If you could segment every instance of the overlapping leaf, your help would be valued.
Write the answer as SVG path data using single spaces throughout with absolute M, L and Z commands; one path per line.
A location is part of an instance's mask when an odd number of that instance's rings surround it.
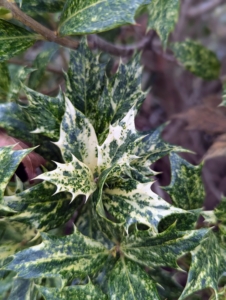
M 71 0 L 67 0 L 65 4 L 63 12 L 61 17 L 60 26 L 58 30 L 61 35 L 65 35 L 84 34 L 91 33 L 100 32 L 112 29 L 119 26 L 127 24 L 135 24 L 134 18 L 137 11 L 146 1 L 142 0 L 123 0 L 119 1 L 107 0 L 102 1 L 96 0 L 89 0 L 85 1 L 77 0 L 78 1 Z
M 191 266 L 189 270 L 188 276 L 187 283 L 183 292 L 179 299 L 182 300 L 191 294 L 199 290 L 207 288 L 212 288 L 214 291 L 216 299 L 218 299 L 217 290 L 218 292 L 218 280 L 225 270 L 225 255 L 222 253 L 226 251 L 221 247 L 213 233 L 208 236 L 195 250 L 191 251 L 192 257 L 192 261 Z
M 62 153 L 64 160 L 67 162 L 71 160 L 71 154 L 88 166 L 93 173 L 95 169 L 97 164 L 97 139 L 96 134 L 92 125 L 88 119 L 78 110 L 76 110 L 70 101 L 66 97 L 66 110 L 61 124 L 60 137 L 59 142 L 55 143 L 60 149 Z
M 29 154 L 33 149 L 18 150 L 16 151 L 12 150 L 13 146 L 8 146 L 6 147 L 0 148 L 0 162 L 1 166 L 0 171 L 0 204 L 2 201 L 2 199 L 4 195 L 4 192 L 9 181 L 13 175 L 16 170 L 18 166 L 25 156 Z
M 179 13 L 180 1 L 178 0 L 152 0 L 150 4 L 148 6 L 149 15 L 148 24 L 148 28 L 156 30 L 163 44 L 163 47 L 166 48 L 169 34 L 172 32 L 175 26 L 178 19 Z
M 34 43 L 38 38 L 38 36 L 22 28 L 10 23 L 6 21 L 0 20 L 0 61 L 4 61 L 22 52 L 34 44 Z
M 8 207 L 14 211 L 14 215 L 10 217 L 11 221 L 23 222 L 21 223 L 30 225 L 29 224 L 41 231 L 47 231 L 62 225 L 66 223 L 74 213 L 81 201 L 78 200 L 71 203 L 71 194 L 61 193 L 53 195 L 56 190 L 55 186 L 47 182 L 43 182 L 28 189 L 18 194 L 10 196 L 4 197 L 3 204 Z
M 57 97 L 50 97 L 39 93 L 25 86 L 23 86 L 24 91 L 26 94 L 29 101 L 29 105 L 22 108 L 25 109 L 24 110 L 32 120 L 34 130 L 31 132 L 36 133 L 40 133 L 50 138 L 55 140 L 59 138 L 60 126 L 64 114 L 65 108 L 65 104 L 64 95 L 60 92 Z
M 84 300 L 82 299 L 99 300 L 107 300 L 107 296 L 103 294 L 101 290 L 95 286 L 90 282 L 88 284 L 84 285 L 79 285 L 67 287 L 61 290 L 60 289 L 56 289 L 43 287 L 39 286 L 39 290 L 42 294 L 46 300 L 74 299 L 78 299 Z
M 63 164 L 56 162 L 57 167 L 55 170 L 41 174 L 37 178 L 50 182 L 57 186 L 57 189 L 55 193 L 63 192 L 67 192 L 71 193 L 73 201 L 78 195 L 85 195 L 87 199 L 95 190 L 96 186 L 92 173 L 88 167 L 77 159 L 73 154 L 71 162 Z
M 152 228 L 153 232 L 157 233 L 158 224 L 160 220 L 169 215 L 174 214 L 182 214 L 187 213 L 180 209 L 173 207 L 156 194 L 152 192 L 150 186 L 152 185 L 149 183 L 143 184 L 138 182 L 134 180 L 127 180 L 120 185 L 112 189 L 106 188 L 104 190 L 103 201 L 104 205 L 110 213 L 113 216 L 119 221 L 125 223 L 126 230 L 128 230 L 129 226 L 134 223 L 140 223 Z
M 166 266 L 176 268 L 178 268 L 177 261 L 176 263 L 177 258 L 195 249 L 199 244 L 202 239 L 207 235 L 208 229 L 204 229 L 187 231 L 178 231 L 174 224 L 165 231 L 155 236 L 152 235 L 151 231 L 138 231 L 133 235 L 129 236 L 126 240 L 121 246 L 121 250 L 127 258 L 131 260 L 140 264 L 145 265 L 149 267 Z
M 171 170 L 171 181 L 170 185 L 164 188 L 170 195 L 174 205 L 181 208 L 188 210 L 194 209 L 202 207 L 205 196 L 205 192 L 204 187 L 202 180 L 202 164 L 198 166 L 194 166 L 189 163 L 176 154 L 171 152 L 170 156 Z
M 7 63 L 6 62 L 2 62 L 1 64 L 0 62 L 0 102 L 6 102 L 7 99 L 7 95 L 9 91 L 10 87 L 10 77 Z
M 15 278 L 17 279 L 14 279 L 12 287 L 8 300 L 25 300 L 36 299 L 36 297 L 38 293 L 38 291 L 33 281 L 34 280 L 23 279 L 19 278 Z
M 134 300 L 139 299 L 156 300 L 160 300 L 155 284 L 143 269 L 137 264 L 122 257 L 119 259 L 114 268 L 111 272 L 108 281 L 108 291 L 109 299 L 125 299 Z
M 14 255 L 12 261 L 7 264 L 4 268 L 8 270 L 12 270 L 18 273 L 18 276 L 24 278 L 53 277 L 60 276 L 64 278 L 72 279 L 77 277 L 81 278 L 85 278 L 89 275 L 94 274 L 103 266 L 110 252 L 101 244 L 89 238 L 84 236 L 76 230 L 73 234 L 68 236 L 60 237 L 52 236 L 42 233 L 43 241 L 40 245 L 22 251 Z
M 220 63 L 215 54 L 197 42 L 187 39 L 186 41 L 177 43 L 171 44 L 171 48 L 173 51 L 175 56 L 178 60 L 187 70 L 200 77 L 207 80 L 216 79 L 219 77 L 220 71 Z

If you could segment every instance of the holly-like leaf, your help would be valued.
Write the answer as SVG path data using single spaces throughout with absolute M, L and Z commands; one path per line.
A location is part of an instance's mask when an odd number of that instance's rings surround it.
M 148 29 L 152 29 L 156 30 L 163 44 L 163 47 L 166 48 L 169 34 L 173 31 L 178 19 L 179 14 L 180 2 L 179 0 L 152 0 L 150 4 L 148 6 L 149 17 L 148 22 Z
M 16 221 L 21 222 L 24 224 L 29 224 L 41 231 L 47 231 L 53 229 L 62 225 L 66 223 L 74 213 L 81 201 L 75 201 L 71 203 L 71 195 L 68 193 L 61 193 L 53 195 L 56 190 L 55 186 L 47 182 L 43 182 L 15 195 L 9 196 L 5 196 L 3 200 L 3 204 L 7 207 L 11 208 L 14 212 L 14 215 L 10 217 L 10 221 Z
M 7 102 L 7 95 L 9 91 L 11 82 L 8 68 L 8 64 L 6 62 L 2 62 L 1 64 L 0 62 L 0 102 Z
M 40 133 L 50 138 L 55 140 L 59 138 L 60 126 L 64 114 L 65 108 L 65 103 L 64 96 L 61 91 L 57 97 L 50 97 L 39 93 L 23 85 L 23 89 L 29 101 L 29 105 L 23 107 L 24 110 L 32 120 L 33 125 L 35 129 L 31 133 Z
M 17 278 L 15 279 L 14 279 L 12 287 L 8 300 L 25 300 L 36 299 L 36 294 L 37 296 L 38 291 L 33 281 L 32 280 Z
M 224 197 L 222 197 L 221 201 L 218 206 L 214 209 L 214 214 L 217 219 L 218 220 L 224 224 L 225 226 L 226 224 L 226 198 Z
M 101 1 L 97 0 L 77 1 L 71 0 L 67 0 L 65 4 L 63 12 L 61 17 L 60 24 L 58 31 L 61 35 L 67 35 L 84 34 L 91 33 L 100 32 L 108 30 L 127 24 L 135 24 L 134 18 L 137 11 L 144 3 L 144 0 L 123 0 L 119 1 L 107 0 Z
M 60 276 L 69 279 L 78 278 L 85 279 L 88 275 L 95 274 L 103 266 L 110 252 L 101 244 L 91 239 L 84 236 L 75 229 L 75 232 L 71 235 L 60 237 L 52 236 L 42 233 L 43 242 L 39 245 L 30 248 L 23 251 L 19 252 L 12 257 L 12 261 L 7 264 L 3 269 L 12 270 L 18 273 L 18 276 L 23 278 L 56 277 Z
M 220 246 L 216 238 L 213 233 L 210 233 L 208 237 L 195 249 L 191 252 L 192 256 L 192 260 L 188 275 L 187 283 L 183 292 L 179 299 L 182 300 L 191 294 L 199 290 L 207 288 L 212 288 L 214 291 L 217 300 L 218 298 L 217 294 L 218 288 L 218 281 L 220 277 L 225 269 L 225 258 L 222 254 L 223 250 L 225 252 Z
M 73 201 L 78 195 L 85 195 L 87 199 L 94 191 L 95 191 L 96 187 L 91 170 L 84 164 L 77 159 L 73 154 L 71 162 L 63 164 L 56 162 L 57 167 L 55 170 L 48 172 L 42 174 L 35 178 L 45 180 L 52 183 L 58 187 L 55 193 L 63 192 L 67 192 L 71 193 Z
M 27 247 L 34 245 L 36 240 L 38 239 L 38 236 L 36 230 L 29 225 L 21 223 L 16 221 L 12 221 L 2 218 L 1 217 L 0 224 L 0 262 L 5 259 L 9 256 L 15 254 L 16 252 L 21 250 Z
M 134 234 L 125 239 L 121 246 L 121 250 L 127 258 L 133 261 L 146 266 L 151 267 L 166 266 L 174 268 L 178 268 L 176 260 L 181 256 L 195 249 L 199 245 L 201 241 L 208 233 L 208 229 L 204 229 L 187 231 L 180 231 L 176 230 L 175 223 L 165 231 L 157 235 L 153 236 L 151 231 L 138 231 Z
M 32 89 L 36 89 L 40 84 L 45 72 L 45 70 L 48 64 L 52 57 L 55 53 L 56 52 L 56 48 L 50 48 L 50 49 L 43 51 L 37 55 L 34 61 L 33 62 L 33 68 L 36 69 L 30 76 L 29 79 L 28 86 Z
M 2 197 L 3 199 L 5 189 L 9 181 L 15 172 L 17 168 L 20 163 L 30 152 L 34 150 L 33 148 L 31 149 L 22 150 L 14 151 L 12 146 L 8 146 L 6 147 L 0 148 L 0 162 L 1 166 L 0 171 L 0 204 L 2 201 Z
M 15 2 L 20 4 L 21 5 L 22 3 L 22 10 L 25 11 L 31 12 L 35 11 L 42 12 L 49 12 L 53 13 L 55 12 L 59 12 L 62 10 L 65 3 L 65 0 L 22 0 L 16 0 Z
M 198 166 L 194 166 L 189 163 L 176 154 L 171 152 L 170 156 L 171 170 L 171 182 L 169 186 L 163 188 L 168 192 L 171 197 L 173 204 L 178 207 L 188 210 L 190 210 L 202 207 L 205 196 L 205 192 L 203 184 L 201 174 L 202 176 L 202 169 L 203 165 L 202 164 Z
M 102 112 L 97 119 L 95 125 L 94 125 L 97 132 L 102 135 L 100 141 L 101 142 L 105 139 L 108 132 L 110 124 L 113 124 L 118 121 L 122 120 L 131 108 L 132 107 L 138 108 L 145 99 L 146 95 L 141 89 L 142 68 L 139 62 L 140 57 L 137 55 L 127 64 L 125 65 L 120 62 L 118 69 L 115 75 L 107 79 L 106 84 L 97 104 L 100 111 Z
M 71 51 L 70 58 L 69 68 L 66 77 L 67 90 L 66 95 L 69 98 L 73 105 L 87 117 L 88 117 L 93 125 L 96 121 L 97 109 L 97 103 L 101 94 L 102 93 L 105 81 L 105 75 L 106 63 L 100 63 L 100 59 L 99 55 L 95 55 L 89 48 L 87 44 L 87 40 L 83 38 L 80 43 L 79 48 L 75 51 Z
M 75 109 L 71 102 L 66 97 L 66 109 L 61 125 L 60 133 L 60 137 L 59 142 L 55 143 L 60 149 L 64 159 L 67 162 L 71 160 L 71 154 L 88 166 L 93 173 L 97 165 L 97 143 L 98 145 L 96 134 L 92 125 L 90 122 L 79 110 Z
M 42 294 L 46 300 L 50 300 L 71 299 L 78 299 L 101 300 L 107 300 L 107 296 L 103 294 L 101 290 L 97 287 L 93 285 L 91 281 L 88 284 L 84 285 L 79 285 L 67 287 L 63 288 L 62 290 L 53 288 L 48 288 L 40 286 L 39 285 L 39 290 Z
M 134 300 L 139 299 L 156 300 L 160 300 L 155 284 L 143 269 L 137 264 L 122 257 L 118 261 L 115 266 L 113 270 L 112 270 L 108 279 L 108 289 L 109 299 L 125 299 Z
M 171 44 L 171 48 L 173 51 L 175 56 L 178 60 L 187 70 L 200 77 L 207 80 L 217 79 L 220 74 L 220 63 L 215 54 L 211 51 L 200 44 L 200 43 L 188 39 L 183 42 L 179 42 Z
M 10 23 L 6 21 L 0 20 L 0 61 L 4 61 L 22 52 L 33 45 L 34 43 L 38 38 L 38 36 L 22 28 Z
M 151 191 L 151 183 L 142 184 L 134 180 L 128 180 L 123 182 L 118 186 L 116 185 L 113 189 L 107 188 L 104 189 L 103 199 L 103 203 L 106 208 L 115 219 L 125 224 L 126 231 L 128 231 L 129 226 L 135 223 L 140 223 L 145 225 L 151 228 L 154 234 L 158 232 L 157 228 L 160 220 L 169 215 L 174 214 L 182 214 L 187 213 L 180 209 L 176 208 L 172 206 L 162 199 L 158 195 Z
M 27 78 L 27 76 L 34 70 L 31 68 L 26 68 L 21 66 L 9 64 L 9 70 L 11 81 L 10 88 L 7 99 L 9 100 L 7 101 L 13 101 L 18 100 L 18 95 L 21 89 L 22 84 Z

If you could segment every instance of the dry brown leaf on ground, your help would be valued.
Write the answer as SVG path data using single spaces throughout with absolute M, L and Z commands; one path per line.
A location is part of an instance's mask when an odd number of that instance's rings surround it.
M 181 119 L 187 123 L 186 130 L 198 130 L 203 131 L 210 134 L 217 134 L 226 132 L 226 118 L 225 109 L 220 107 L 215 107 L 215 105 L 218 105 L 218 97 L 216 97 L 216 101 L 212 98 L 207 99 L 204 104 L 193 107 L 186 111 L 172 116 L 172 119 Z
M 204 157 L 204 161 L 205 160 L 221 156 L 226 156 L 226 133 L 224 133 L 217 137 L 215 141 L 212 146 L 211 146 L 207 152 Z
M 37 176 L 37 168 L 41 166 L 39 165 L 44 165 L 46 162 L 44 158 L 38 154 L 34 152 L 32 152 L 26 156 L 23 160 L 22 162 L 24 166 L 29 180 L 31 180 Z M 13 149 L 16 150 L 20 150 L 29 148 L 29 145 L 28 145 L 21 141 L 15 138 L 10 136 L 2 129 L 0 129 L 0 147 L 8 146 L 11 145 L 15 145 Z

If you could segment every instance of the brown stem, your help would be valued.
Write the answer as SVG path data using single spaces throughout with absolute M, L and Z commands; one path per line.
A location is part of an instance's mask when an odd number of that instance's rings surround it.
M 6 8 L 11 11 L 13 18 L 19 21 L 30 28 L 35 32 L 40 34 L 43 38 L 51 42 L 54 42 L 60 45 L 70 48 L 75 49 L 79 46 L 79 42 L 65 37 L 58 37 L 54 32 L 47 28 L 42 25 L 21 11 L 18 6 L 14 3 L 10 2 L 6 0 L 0 0 L 0 6 L 2 6 Z

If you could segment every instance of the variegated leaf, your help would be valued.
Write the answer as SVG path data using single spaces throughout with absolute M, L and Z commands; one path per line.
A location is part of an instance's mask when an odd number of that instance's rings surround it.
M 103 198 L 103 203 L 109 213 L 118 221 L 125 224 L 124 225 L 127 232 L 131 224 L 136 223 L 140 223 L 150 227 L 153 233 L 157 233 L 159 221 L 165 217 L 174 214 L 183 214 L 187 212 L 172 206 L 165 201 L 151 190 L 151 183 L 140 183 L 134 180 L 124 180 L 121 185 L 116 185 L 113 189 L 107 188 L 104 189 Z
M 35 11 L 40 12 L 51 12 L 49 13 L 59 12 L 62 10 L 65 3 L 65 0 L 22 0 L 15 0 L 15 2 L 20 4 L 21 6 L 22 4 L 22 10 L 25 11 L 31 12 Z
M 64 164 L 56 162 L 57 168 L 52 171 L 44 173 L 38 176 L 37 179 L 45 180 L 52 183 L 58 187 L 55 193 L 63 192 L 67 192 L 71 193 L 73 201 L 78 195 L 83 195 L 87 198 L 94 192 L 96 188 L 96 184 L 94 181 L 93 175 L 90 169 L 86 165 L 81 162 L 72 154 L 72 161 Z
M 33 245 L 35 245 L 38 240 L 38 235 L 35 229 L 30 226 L 27 225 L 19 222 L 7 220 L 2 218 L 0 221 L 0 234 L 1 238 L 0 243 L 0 264 L 1 266 L 1 261 L 5 259 L 9 256 L 15 254 L 16 252 Z
M 96 121 L 97 114 L 99 110 L 97 104 L 104 87 L 105 81 L 105 75 L 106 63 L 101 63 L 99 55 L 95 55 L 89 48 L 87 44 L 87 40 L 83 38 L 80 43 L 79 48 L 75 51 L 71 51 L 70 55 L 70 59 L 69 68 L 66 77 L 67 90 L 66 95 L 70 100 L 75 107 L 77 109 L 83 113 L 90 121 L 93 125 Z
M 6 62 L 2 62 L 1 64 L 0 62 L 0 102 L 7 102 L 7 96 L 10 89 L 10 84 L 11 82 L 9 73 L 8 64 Z
M 65 108 L 65 103 L 64 96 L 61 91 L 57 97 L 50 97 L 46 95 L 41 94 L 23 85 L 23 89 L 29 101 L 29 105 L 23 107 L 24 111 L 32 120 L 34 131 L 33 129 L 32 133 L 40 133 L 50 138 L 55 140 L 59 138 L 60 126 L 64 114 Z
M 109 299 L 118 299 L 139 300 L 143 299 L 148 300 L 160 300 L 155 284 L 143 269 L 137 264 L 131 261 L 130 261 L 123 257 L 121 257 L 116 264 L 113 270 L 112 270 L 108 279 L 108 289 Z
M 0 61 L 4 61 L 22 52 L 34 44 L 34 43 L 38 38 L 38 36 L 22 28 L 10 23 L 6 21 L 0 20 Z
M 163 47 L 166 48 L 169 34 L 173 31 L 178 19 L 179 13 L 180 1 L 178 0 L 152 0 L 150 4 L 148 6 L 149 15 L 148 24 L 148 29 L 152 29 L 156 30 L 163 44 Z
M 187 283 L 184 290 L 179 299 L 182 300 L 187 298 L 191 294 L 199 290 L 207 288 L 212 288 L 214 291 L 216 299 L 219 299 L 217 294 L 218 288 L 218 280 L 225 270 L 225 258 L 222 254 L 222 252 L 225 252 L 225 249 L 221 248 L 216 238 L 213 233 L 210 233 L 208 237 L 195 249 L 191 252 L 192 256 L 192 260 L 188 275 Z
M 66 109 L 61 125 L 60 133 L 60 137 L 59 142 L 55 143 L 60 149 L 64 159 L 68 163 L 71 159 L 71 154 L 88 166 L 93 173 L 97 165 L 97 143 L 98 145 L 96 134 L 92 125 L 90 122 L 79 110 L 75 109 L 70 100 L 66 98 Z
M 44 76 L 46 68 L 52 57 L 55 53 L 57 49 L 56 45 L 55 48 L 51 48 L 42 52 L 38 54 L 33 62 L 33 68 L 36 69 L 30 76 L 29 78 L 28 85 L 31 89 L 35 89 L 38 88 Z
M 194 166 L 189 163 L 176 154 L 171 152 L 170 156 L 171 170 L 171 182 L 169 186 L 163 187 L 170 195 L 174 205 L 183 209 L 189 210 L 198 208 L 202 207 L 204 201 L 205 195 L 205 191 L 201 176 L 202 174 L 202 169 L 203 165 L 202 164 L 198 166 Z
M 129 165 L 133 158 L 137 158 L 133 153 L 134 148 L 139 140 L 144 137 L 139 137 L 135 128 L 134 120 L 136 112 L 135 108 L 131 108 L 123 119 L 119 122 L 112 126 L 110 125 L 109 133 L 106 139 L 102 145 L 98 147 L 98 167 L 99 173 L 115 164 L 120 165 Z
M 0 105 L 0 127 L 5 129 L 9 135 L 19 139 L 26 140 L 27 142 L 31 142 L 33 145 L 33 141 L 35 141 L 34 135 L 29 134 L 31 129 L 32 131 L 31 123 L 30 125 L 29 121 L 24 114 L 22 109 L 18 104 L 14 103 L 6 103 Z
M 28 189 L 18 194 L 10 196 L 4 197 L 3 202 L 6 206 L 10 208 L 14 211 L 14 215 L 10 217 L 10 221 L 16 221 L 21 222 L 24 224 L 29 224 L 41 231 L 47 231 L 54 228 L 58 227 L 66 223 L 70 218 L 78 207 L 81 201 L 80 199 L 71 203 L 71 195 L 68 193 L 61 193 L 53 195 L 56 190 L 55 186 L 47 182 L 43 182 Z
M 39 290 L 42 294 L 46 300 L 66 300 L 71 299 L 82 300 L 86 299 L 93 300 L 107 300 L 107 295 L 104 295 L 101 290 L 90 282 L 88 284 L 84 285 L 77 285 L 63 288 L 62 290 L 58 289 L 42 287 L 40 285 Z
M 114 123 L 123 119 L 130 109 L 133 107 L 139 108 L 140 104 L 145 100 L 146 94 L 141 89 L 141 84 L 142 68 L 139 62 L 140 57 L 137 55 L 126 65 L 122 64 L 121 62 L 115 75 L 109 78 L 107 81 L 102 94 L 99 98 L 98 104 L 98 108 L 101 112 L 101 113 L 96 121 L 95 128 L 98 133 L 103 135 L 99 138 L 101 144 L 106 137 L 109 129 L 109 125 Z
M 11 80 L 10 88 L 7 99 L 9 100 L 7 101 L 13 101 L 18 100 L 18 95 L 20 91 L 22 83 L 26 80 L 27 76 L 34 70 L 31 68 L 26 68 L 21 66 L 10 64 L 9 67 L 10 76 Z
M 77 0 L 78 1 L 71 0 L 67 0 L 64 7 L 60 22 L 60 26 L 58 30 L 61 35 L 67 35 L 84 34 L 91 33 L 100 32 L 112 29 L 119 26 L 127 24 L 135 24 L 134 16 L 141 5 L 143 5 L 145 1 L 143 0 L 123 0 L 119 1 L 107 0 L 102 1 L 96 0 L 89 0 L 85 1 Z
M 214 209 L 214 214 L 218 221 L 219 220 L 222 224 L 226 225 L 226 198 L 224 197 L 222 197 L 221 201 L 218 206 Z
M 38 293 L 38 291 L 33 281 L 31 280 L 26 279 L 16 278 L 13 282 L 12 288 L 10 292 L 9 298 L 6 299 L 11 300 L 29 300 L 33 299 L 35 300 Z
M 4 272 L 3 274 L 5 275 L 0 274 L 0 300 L 6 300 L 10 292 L 13 282 L 14 279 L 12 278 L 16 275 L 15 274 L 14 272 L 6 272 L 2 271 Z M 7 274 L 4 274 L 5 273 Z
M 110 252 L 101 244 L 91 239 L 84 236 L 75 229 L 75 232 L 71 235 L 60 237 L 53 236 L 42 233 L 43 242 L 39 245 L 30 248 L 23 251 L 19 252 L 12 257 L 12 261 L 7 264 L 3 269 L 17 271 L 18 276 L 24 278 L 33 278 L 60 277 L 69 279 L 78 278 L 83 279 L 90 275 L 95 274 L 98 270 L 102 268 Z
M 178 268 L 176 260 L 181 256 L 195 249 L 199 245 L 202 240 L 208 233 L 208 229 L 193 230 L 183 231 L 178 231 L 174 224 L 165 231 L 157 235 L 153 236 L 151 231 L 139 231 L 135 232 L 135 234 L 128 237 L 125 240 L 121 245 L 120 249 L 128 259 L 143 265 L 150 267 L 156 267 L 163 266 L 167 267 Z
M 186 41 L 177 43 L 171 44 L 171 48 L 173 51 L 175 56 L 178 60 L 187 70 L 200 77 L 207 80 L 216 79 L 220 76 L 220 63 L 215 54 L 197 42 L 187 39 Z
M 1 166 L 0 171 L 0 204 L 2 201 L 2 199 L 4 195 L 4 192 L 9 181 L 15 172 L 18 166 L 23 159 L 27 155 L 32 151 L 34 150 L 33 148 L 29 149 L 21 150 L 14 151 L 12 146 L 8 146 L 6 147 L 0 148 L 0 162 Z

